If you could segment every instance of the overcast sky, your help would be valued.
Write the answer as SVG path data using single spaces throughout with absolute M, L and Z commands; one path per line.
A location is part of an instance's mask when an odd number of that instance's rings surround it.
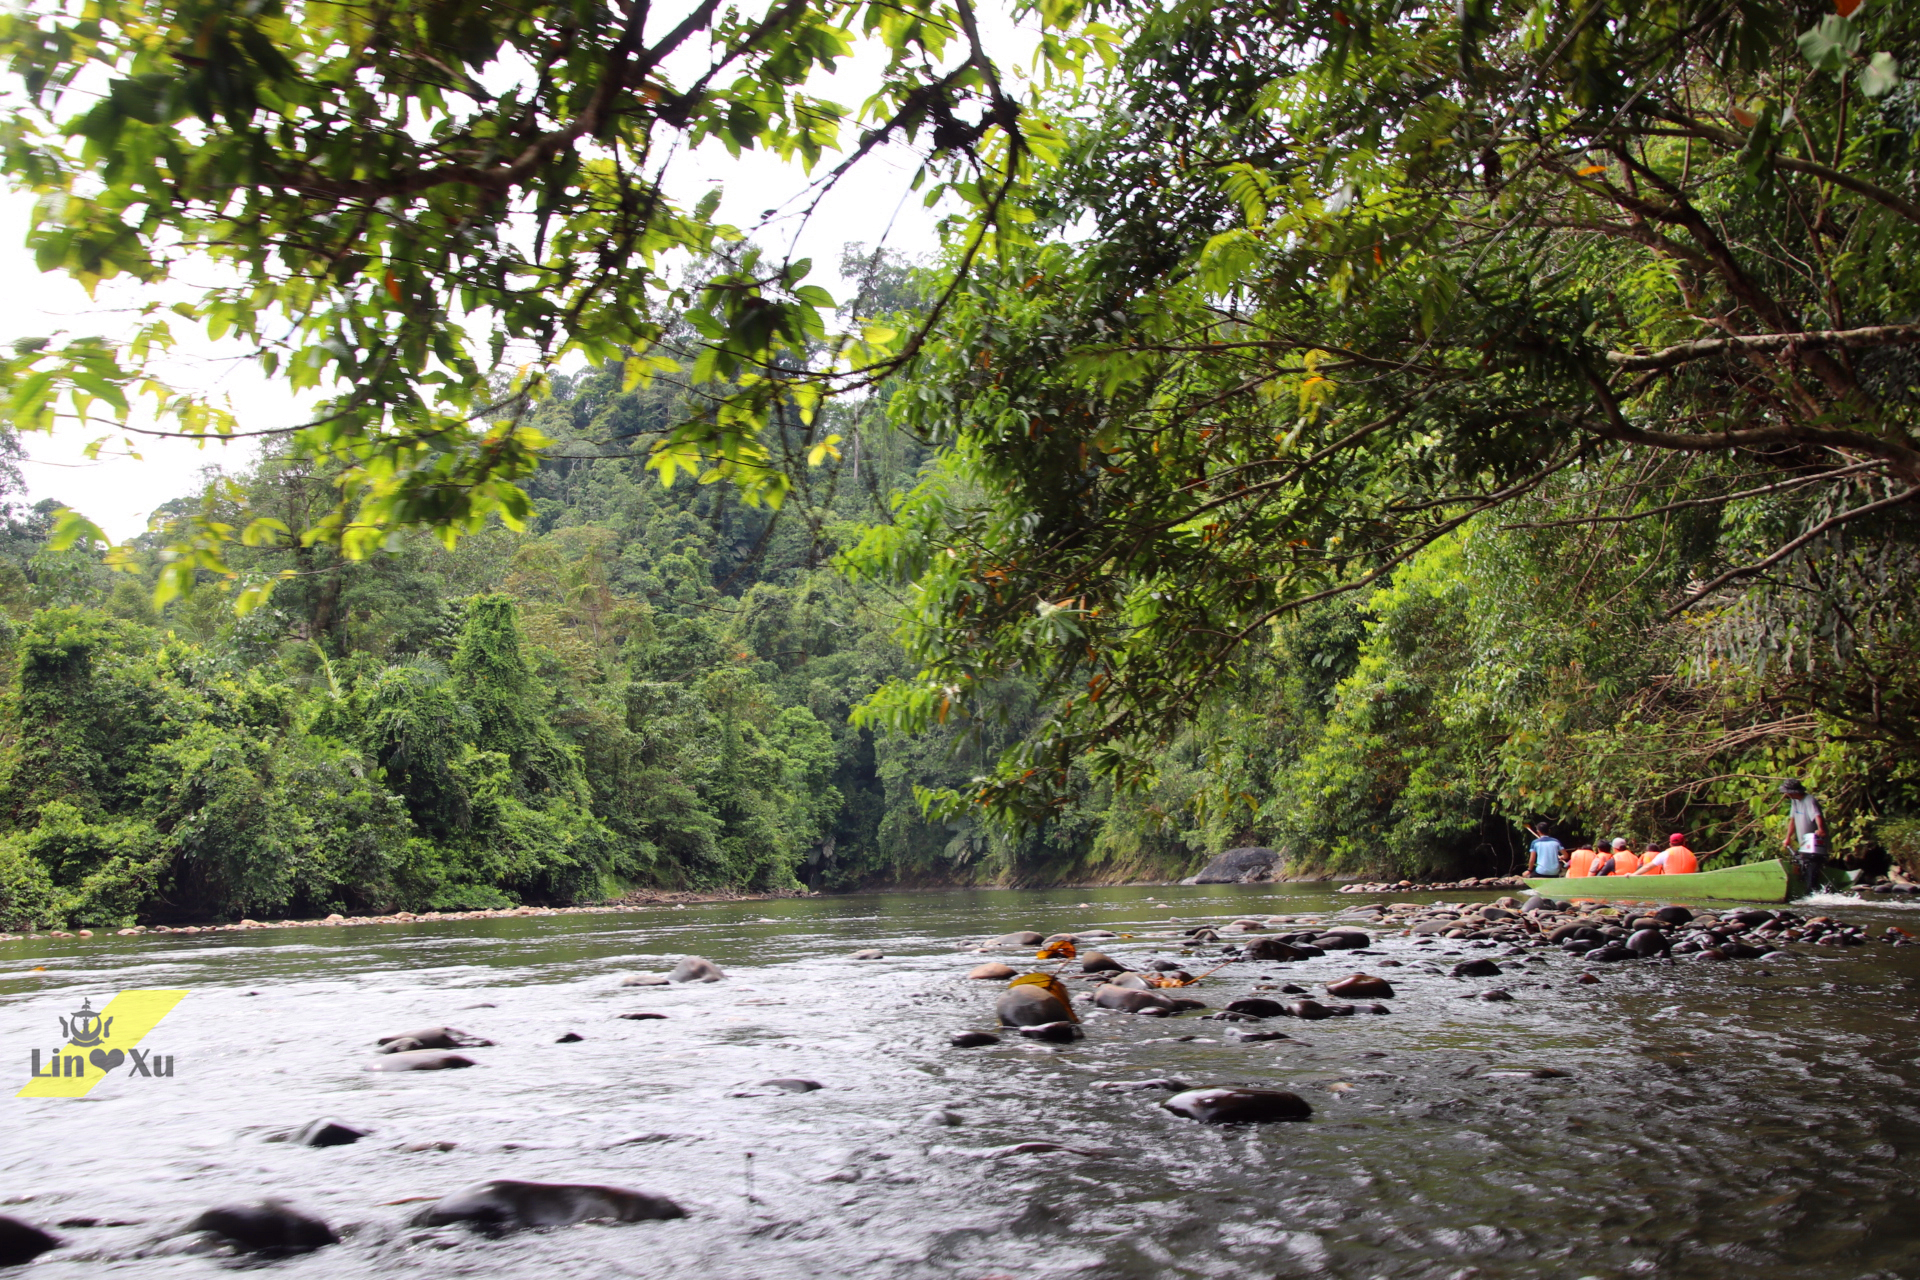
M 902 148 L 876 152 L 861 163 L 803 227 L 790 214 L 761 227 L 763 211 L 787 207 L 807 184 L 801 170 L 753 153 L 734 161 L 716 144 L 686 158 L 675 177 L 676 193 L 691 203 L 716 179 L 725 191 L 719 217 L 747 229 L 770 251 L 783 254 L 794 243 L 797 256 L 815 259 L 814 279 L 844 299 L 836 269 L 844 243 L 886 243 L 911 254 L 934 249 L 936 215 L 906 191 L 918 160 Z M 22 437 L 27 459 L 22 466 L 30 502 L 49 497 L 84 512 L 117 541 L 142 532 L 153 509 L 170 499 L 198 491 L 206 467 L 242 468 L 252 460 L 254 446 L 135 437 L 131 451 L 119 433 L 75 427 Z M 93 300 L 63 273 L 40 274 L 24 244 L 31 210 L 31 197 L 0 191 L 0 289 L 12 304 L 0 311 L 0 342 L 54 333 L 118 337 L 128 331 L 132 306 L 158 295 L 167 301 L 197 295 L 187 280 L 145 291 L 130 282 L 106 282 Z M 176 326 L 183 348 L 170 362 L 169 374 L 177 385 L 229 397 L 244 429 L 296 424 L 304 406 L 281 384 L 268 383 L 248 362 L 209 344 L 189 344 L 182 324 Z M 871 91 L 875 73 L 856 59 L 838 74 L 808 87 L 852 108 Z M 96 461 L 85 457 L 86 445 L 105 436 L 109 441 Z

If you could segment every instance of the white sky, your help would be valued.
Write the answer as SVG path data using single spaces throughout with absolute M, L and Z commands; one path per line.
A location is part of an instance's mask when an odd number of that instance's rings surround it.
M 876 152 L 856 167 L 803 228 L 791 214 L 761 228 L 763 210 L 784 208 L 808 181 L 800 170 L 754 152 L 734 161 L 717 145 L 685 157 L 677 171 L 678 191 L 690 204 L 714 178 L 724 186 L 718 217 L 750 231 L 771 254 L 782 256 L 798 233 L 795 256 L 814 259 L 813 280 L 846 300 L 836 269 L 844 243 L 879 243 L 911 253 L 928 253 L 935 245 L 936 214 L 924 208 L 920 193 L 907 194 L 918 159 L 900 147 Z M 122 433 L 76 427 L 22 437 L 27 458 L 21 467 L 31 502 L 49 497 L 81 511 L 119 541 L 145 530 L 149 514 L 163 502 L 199 491 L 204 468 L 244 468 L 255 455 L 251 442 L 227 444 L 135 437 L 130 450 Z M 75 335 L 120 336 L 129 330 L 131 305 L 159 296 L 166 302 L 196 295 L 185 281 L 146 291 L 130 282 L 106 282 L 93 300 L 64 273 L 39 273 L 25 244 L 32 198 L 0 191 L 0 295 L 14 299 L 0 314 L 0 343 L 65 330 Z M 245 430 L 300 422 L 304 405 L 282 384 L 270 383 L 249 363 L 206 343 L 188 351 L 185 322 L 175 323 L 183 349 L 170 358 L 167 373 L 178 386 L 228 397 Z M 870 63 L 855 57 L 836 76 L 819 78 L 807 88 L 855 109 L 875 84 L 877 73 Z M 97 461 L 85 458 L 85 447 L 104 436 L 110 440 Z

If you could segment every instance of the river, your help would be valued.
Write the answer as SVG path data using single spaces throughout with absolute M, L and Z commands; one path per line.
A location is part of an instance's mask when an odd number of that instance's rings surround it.
M 9 1099 L 0 1138 L 0 1212 L 52 1227 L 69 1243 L 24 1269 L 32 1278 L 219 1276 L 232 1262 L 155 1252 L 154 1242 L 205 1207 L 274 1194 L 330 1221 L 343 1243 L 266 1266 L 285 1277 L 866 1278 L 1478 1277 L 1856 1280 L 1920 1276 L 1920 1113 L 1920 948 L 1796 949 L 1790 961 L 1611 965 L 1592 986 L 1572 981 L 1584 965 L 1556 951 L 1504 979 L 1511 1003 L 1457 998 L 1489 985 L 1418 965 L 1410 938 L 1288 965 L 1233 965 L 1193 992 L 1216 1009 L 1260 983 L 1316 984 L 1394 957 L 1392 1015 L 1277 1024 L 1295 1039 L 1245 1043 L 1231 1022 L 1089 1014 L 1084 1042 L 952 1048 L 953 1032 L 989 1028 L 998 983 L 968 982 L 961 941 L 1016 929 L 1169 932 L 1248 914 L 1333 913 L 1357 901 L 1315 885 L 900 893 L 634 910 L 630 913 L 0 944 L 0 1054 L 25 1084 L 30 1050 L 59 1042 L 57 1017 L 131 987 L 191 992 L 145 1043 L 175 1059 L 172 1079 L 109 1078 L 84 1099 Z M 404 1225 L 417 1199 L 493 1177 L 619 1184 L 673 1197 L 686 1219 L 527 1232 L 495 1238 Z M 1162 1078 L 1291 1088 L 1315 1106 L 1310 1123 L 1210 1128 L 1163 1111 L 1164 1094 L 1096 1091 L 1093 1081 Z M 493 1039 L 469 1071 L 365 1073 L 374 1038 L 441 1022 Z M 711 986 L 621 987 L 621 974 L 665 967 L 685 952 L 710 957 L 731 975 Z M 265 1139 L 323 1115 L 374 1131 L 359 1144 L 319 1150 Z M 1913 924 L 1912 910 L 1851 904 L 1831 908 L 1850 922 Z M 1174 942 L 1136 937 L 1104 948 L 1126 961 L 1178 953 Z M 809 1077 L 825 1087 L 802 1095 L 755 1087 L 771 1077 Z M 1551 1080 L 1487 1074 L 1532 1066 L 1568 1072 Z M 1035 1140 L 1069 1149 L 1009 1154 L 1006 1147 Z

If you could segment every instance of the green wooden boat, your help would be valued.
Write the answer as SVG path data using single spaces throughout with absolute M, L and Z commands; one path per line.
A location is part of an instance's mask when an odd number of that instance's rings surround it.
M 1649 900 L 1702 899 L 1779 903 L 1790 901 L 1807 893 L 1796 866 L 1781 858 L 1684 875 L 1529 878 L 1527 886 L 1551 897 Z M 1830 884 L 1846 881 L 1844 873 L 1830 868 L 1824 874 Z

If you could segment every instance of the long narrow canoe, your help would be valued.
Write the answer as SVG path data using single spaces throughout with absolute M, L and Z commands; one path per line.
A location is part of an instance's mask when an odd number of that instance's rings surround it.
M 1806 892 L 1796 869 L 1781 858 L 1684 875 L 1530 878 L 1526 882 L 1530 888 L 1557 898 L 1702 899 L 1783 903 Z

